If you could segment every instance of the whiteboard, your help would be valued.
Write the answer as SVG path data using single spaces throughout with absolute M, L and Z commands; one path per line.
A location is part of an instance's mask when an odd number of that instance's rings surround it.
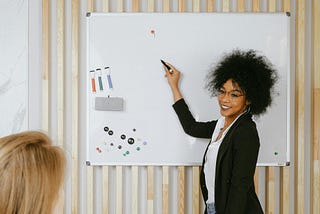
M 87 165 L 201 165 L 204 151 L 209 141 L 208 139 L 193 138 L 185 134 L 172 107 L 173 99 L 160 60 L 168 61 L 182 72 L 181 91 L 195 118 L 200 121 L 208 121 L 220 118 L 219 109 L 216 98 L 212 98 L 204 87 L 208 70 L 219 60 L 222 55 L 237 48 L 244 50 L 253 49 L 266 56 L 275 66 L 279 73 L 279 81 L 276 87 L 277 95 L 272 106 L 265 115 L 255 119 L 259 134 L 261 143 L 258 161 L 258 165 L 288 165 L 290 158 L 290 113 L 291 105 L 290 94 L 291 90 L 290 71 L 290 32 L 289 25 L 290 15 L 283 13 L 264 14 L 238 13 L 87 13 Z

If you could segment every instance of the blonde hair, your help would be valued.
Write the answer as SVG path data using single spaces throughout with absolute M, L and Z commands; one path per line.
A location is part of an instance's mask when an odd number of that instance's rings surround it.
M 64 152 L 60 147 L 53 146 L 50 139 L 46 134 L 36 131 L 28 131 L 0 138 L 0 214 L 27 214 L 31 213 L 36 214 L 49 213 L 53 211 L 54 205 L 58 197 L 59 191 L 63 183 L 66 163 Z

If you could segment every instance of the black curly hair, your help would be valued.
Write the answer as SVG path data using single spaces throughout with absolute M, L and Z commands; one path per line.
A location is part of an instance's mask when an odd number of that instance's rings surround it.
M 264 56 L 260 56 L 253 50 L 243 51 L 236 49 L 222 58 L 217 65 L 211 68 L 207 76 L 207 82 L 206 87 L 210 92 L 212 96 L 217 96 L 218 92 L 225 82 L 230 79 L 238 84 L 238 85 L 245 94 L 246 98 L 251 102 L 250 107 L 250 113 L 254 115 L 259 115 L 265 113 L 268 106 L 270 106 L 272 102 L 272 95 L 274 86 L 278 79 L 278 76 L 270 61 Z

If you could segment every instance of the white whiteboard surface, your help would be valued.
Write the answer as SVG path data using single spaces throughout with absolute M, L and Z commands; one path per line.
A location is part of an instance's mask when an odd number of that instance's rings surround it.
M 87 19 L 87 164 L 94 165 L 201 165 L 204 151 L 209 140 L 193 138 L 185 134 L 172 107 L 173 102 L 172 95 L 166 80 L 160 59 L 168 61 L 182 72 L 181 91 L 195 118 L 200 121 L 208 121 L 220 118 L 219 110 L 216 98 L 211 98 L 205 87 L 205 77 L 209 69 L 224 54 L 236 49 L 248 50 L 253 49 L 266 56 L 275 66 L 279 73 L 279 81 L 275 89 L 279 95 L 275 97 L 272 107 L 262 116 L 256 120 L 261 143 L 258 161 L 258 165 L 287 165 L 290 160 L 290 89 L 290 40 L 289 17 L 286 13 L 262 14 L 240 13 L 159 13 L 155 14 L 135 13 L 88 13 Z M 109 97 L 123 98 L 124 104 L 122 111 L 101 111 L 95 110 L 95 97 Z M 103 67 L 109 67 L 113 88 L 110 89 Z M 96 93 L 92 92 L 92 77 L 95 81 Z M 101 67 L 102 72 L 88 72 Z M 103 90 L 99 84 L 99 76 L 101 77 Z M 125 139 L 121 139 L 121 135 L 125 135 Z M 132 138 L 129 144 L 128 138 Z M 112 135 L 108 134 L 111 129 Z
M 0 137 L 29 129 L 28 128 L 28 1 L 13 0 L 11 1 L 0 1 L 0 6 L 1 10 L 0 17 L 0 67 L 0 129 Z

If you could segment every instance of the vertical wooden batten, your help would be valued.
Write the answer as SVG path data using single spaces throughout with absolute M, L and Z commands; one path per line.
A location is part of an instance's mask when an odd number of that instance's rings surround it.
M 102 11 L 104 12 L 108 12 L 109 10 L 109 0 L 102 0 Z
M 87 0 L 87 12 L 93 12 L 94 10 L 94 0 Z
M 152 166 L 147 166 L 147 213 L 149 214 L 153 214 L 154 212 L 154 167 Z M 154 0 L 148 0 L 147 6 L 148 10 L 148 12 L 154 12 L 155 8 L 155 4 Z
M 225 12 L 229 12 L 230 10 L 230 0 L 222 0 L 222 11 Z
M 200 0 L 193 0 L 193 2 L 192 6 L 193 12 L 197 13 L 200 12 L 200 2 L 201 4 Z
M 167 166 L 162 166 L 162 214 L 168 214 L 169 212 L 169 167 Z M 163 0 L 162 3 L 162 12 L 167 13 L 165 12 L 170 12 L 170 0 Z
M 289 0 L 283 0 L 282 3 L 281 8 L 282 6 L 282 12 L 291 12 L 291 1 Z
M 94 212 L 94 208 L 93 210 L 94 205 L 93 196 L 93 167 L 91 166 L 87 166 L 86 175 L 86 180 L 87 178 L 86 185 L 86 214 L 93 214 Z
M 131 169 L 132 172 L 131 177 L 131 184 L 132 188 L 131 193 L 131 213 L 134 214 L 138 214 L 138 196 L 139 198 L 138 191 L 138 178 L 139 180 L 138 171 L 138 167 L 136 166 L 132 166 Z M 139 12 L 140 7 L 139 6 L 140 1 L 138 0 L 133 0 L 132 9 L 133 12 Z
M 104 214 L 108 214 L 109 212 L 109 175 L 109 166 L 102 166 L 102 190 L 103 188 L 102 197 L 103 202 L 102 205 L 102 213 Z M 109 12 L 109 0 L 102 0 L 102 12 Z
M 305 196 L 304 191 L 305 179 L 304 174 L 305 160 L 305 124 L 305 102 L 304 104 L 305 97 L 304 93 L 305 89 L 305 77 L 306 61 L 305 56 L 306 40 L 306 17 L 305 8 L 306 4 L 305 0 L 296 1 L 296 54 L 295 59 L 296 67 L 296 88 L 295 95 L 296 99 L 295 102 L 296 110 L 295 115 L 297 116 L 295 126 L 295 188 L 294 199 L 295 197 L 294 209 L 296 213 L 304 213 L 304 208 Z
M 290 209 L 290 170 L 289 166 L 283 166 L 285 167 L 280 167 L 280 210 L 280 214 L 284 214 L 289 213 Z M 282 2 L 281 11 L 284 12 L 290 12 L 290 0 L 283 0 Z
M 255 171 L 254 178 L 255 191 L 258 196 L 259 190 L 259 173 L 260 167 L 256 167 Z M 252 12 L 260 12 L 260 0 L 252 0 Z
M 56 38 L 57 38 L 56 44 L 57 44 L 56 48 L 57 52 L 57 104 L 57 142 L 58 146 L 64 148 L 65 145 L 64 140 L 64 134 L 65 136 L 64 129 L 64 125 L 65 119 L 64 114 L 65 110 L 64 105 L 65 107 L 64 98 L 65 90 L 64 86 L 65 78 L 64 79 L 65 71 L 65 53 L 64 55 L 65 48 L 64 44 L 65 40 L 65 29 L 64 22 L 65 18 L 64 14 L 65 10 L 64 1 L 62 0 L 57 0 L 57 5 L 56 10 L 57 14 L 56 18 L 57 24 Z
M 194 166 L 193 168 L 192 166 L 192 213 L 195 214 L 199 214 L 200 212 L 200 169 L 198 166 Z
M 154 167 L 152 166 L 147 166 L 147 213 L 149 214 L 153 214 L 154 212 Z M 148 0 L 148 12 L 154 12 L 155 8 L 154 0 Z
M 266 167 L 266 192 L 265 196 L 266 198 L 265 213 L 267 214 L 271 214 L 275 212 L 275 172 L 274 167 Z
M 178 214 L 184 214 L 185 212 L 185 167 L 183 166 L 179 166 L 178 169 Z
M 245 0 L 238 0 L 238 12 L 245 12 Z
M 147 212 L 148 214 L 152 214 L 154 213 L 153 209 L 154 199 L 154 167 L 152 166 L 148 166 L 147 169 Z
M 122 213 L 123 203 L 123 186 L 122 181 L 123 183 L 123 167 L 121 166 L 116 166 L 116 213 Z
M 284 214 L 289 213 L 290 207 L 290 191 L 289 186 L 290 176 L 289 167 L 281 167 L 280 170 L 280 214 Z
M 260 12 L 260 0 L 252 0 L 252 11 L 255 12 Z
M 320 55 L 320 20 L 319 16 L 320 12 L 320 2 L 317 0 L 313 0 L 312 3 L 312 81 L 313 79 L 312 88 L 312 131 L 311 156 L 311 192 L 310 196 L 311 200 L 311 206 L 310 210 L 312 214 L 318 214 L 320 209 L 320 154 L 320 115 L 319 111 L 320 107 L 320 61 L 319 63 Z
M 162 174 L 163 172 L 162 179 L 162 214 L 168 214 L 169 212 L 169 167 L 167 166 L 163 166 L 162 169 Z
M 193 166 L 192 169 L 193 176 L 192 191 L 192 209 L 194 214 L 196 213 L 200 213 L 200 208 L 201 210 L 200 203 L 200 167 L 198 166 Z M 199 2 L 198 0 L 193 2 L 193 12 L 195 13 L 199 13 L 200 11 L 200 0 Z
M 244 0 L 240 0 L 236 2 L 238 3 L 237 7 L 237 12 L 245 12 L 245 2 Z M 258 190 L 258 180 L 259 170 L 257 166 L 255 172 L 254 177 L 255 191 L 257 194 Z
M 162 9 L 163 12 L 170 12 L 170 0 L 163 0 L 162 3 L 163 4 Z
M 102 206 L 102 212 L 103 214 L 107 214 L 109 213 L 108 209 L 109 209 L 109 176 L 109 167 L 107 166 L 103 166 L 102 169 L 102 201 L 103 201 Z
M 178 12 L 185 12 L 186 4 L 185 0 L 179 0 L 178 3 Z
M 86 169 L 86 214 L 93 214 L 94 212 L 94 208 L 93 203 L 94 205 L 93 192 L 93 167 L 91 166 L 87 166 Z M 94 10 L 94 1 L 92 0 L 87 0 L 87 12 L 93 12 Z
M 147 5 L 147 11 L 150 12 L 154 12 L 154 7 L 155 5 L 154 0 L 148 0 Z
M 266 200 L 265 212 L 268 214 L 271 214 L 275 212 L 275 169 L 273 166 L 269 166 L 267 167 L 266 168 L 266 192 L 265 196 Z M 268 0 L 268 11 L 269 13 L 273 13 L 276 12 L 276 0 Z
M 78 170 L 79 166 L 78 161 L 79 160 L 78 145 L 79 139 L 78 134 L 79 113 L 78 109 L 79 105 L 79 0 L 72 0 L 72 33 L 71 37 L 72 43 L 72 60 L 71 64 L 72 70 L 72 104 L 71 102 L 72 108 L 72 125 L 71 129 L 72 133 L 71 135 L 72 151 L 72 171 L 71 175 L 72 185 L 71 190 L 72 188 L 72 199 L 71 204 L 72 214 L 76 214 L 79 213 L 78 208 L 78 194 L 79 184 L 78 180 L 79 174 Z
M 123 0 L 117 0 L 117 12 L 123 12 L 124 9 Z
M 131 169 L 131 190 L 131 213 L 134 214 L 138 214 L 138 196 L 139 198 L 138 191 L 138 182 L 139 178 L 138 173 L 138 166 L 132 166 Z M 133 0 L 132 9 L 133 12 L 139 12 L 139 0 Z
M 64 2 L 63 0 L 58 0 L 57 3 L 57 133 L 58 145 L 64 148 L 64 110 L 65 112 L 64 105 L 64 84 L 65 80 L 64 78 L 65 70 L 64 65 L 65 67 L 65 62 L 64 58 L 65 56 L 64 52 L 65 32 L 64 20 L 65 18 L 64 13 L 65 9 Z
M 50 71 L 49 67 L 50 61 L 50 18 L 49 0 L 43 0 L 42 3 L 42 130 L 48 132 L 49 132 L 49 99 L 50 95 L 49 90 L 49 81 Z
M 123 167 L 121 166 L 116 166 L 116 213 L 122 213 L 123 203 Z M 124 10 L 123 0 L 117 0 L 117 12 L 123 12 Z
M 131 169 L 131 178 L 132 176 L 131 183 L 131 213 L 134 214 L 138 214 L 138 197 L 139 199 L 138 190 L 138 182 L 139 178 L 138 174 L 139 170 L 138 166 L 132 166 Z
M 139 12 L 139 2 L 141 1 L 137 0 L 133 0 L 132 5 L 132 11 L 135 12 Z
M 276 12 L 277 1 L 275 0 L 268 0 L 268 12 Z
M 214 8 L 216 8 L 214 6 L 215 0 L 207 0 L 207 12 L 214 12 Z

